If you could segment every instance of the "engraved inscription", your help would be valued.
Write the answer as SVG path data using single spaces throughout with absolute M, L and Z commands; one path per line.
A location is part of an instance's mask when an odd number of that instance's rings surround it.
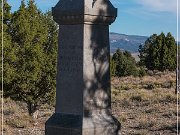
M 82 47 L 80 46 L 71 45 L 67 45 L 65 46 L 61 46 L 60 49 L 61 53 L 59 55 L 59 63 L 60 63 L 59 67 L 61 75 L 64 74 L 68 75 L 69 76 L 77 75 L 78 74 L 82 71 L 83 61 L 83 57 L 84 56 L 80 55 L 82 51 Z

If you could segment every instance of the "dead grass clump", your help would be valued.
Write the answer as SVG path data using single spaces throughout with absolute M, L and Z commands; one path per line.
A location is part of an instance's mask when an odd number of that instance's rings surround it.
M 158 89 L 154 89 L 152 92 L 153 96 L 154 95 L 152 99 L 153 103 L 175 103 L 176 105 L 177 98 L 175 94 L 174 95 L 174 91 L 166 89 L 160 88 Z
M 162 124 L 160 129 L 163 130 L 169 130 L 175 133 L 177 133 L 177 123 L 170 123 L 172 124 L 168 123 L 163 123 L 165 124 Z M 180 130 L 180 127 L 178 127 L 178 130 Z M 179 122 L 179 124 L 180 124 L 180 123 Z
M 162 83 L 161 87 L 164 88 L 172 88 L 174 85 L 174 83 L 171 79 L 170 81 L 166 81 Z
M 166 113 L 162 114 L 163 117 L 168 118 L 172 118 L 175 114 L 172 112 L 164 112 Z
M 157 82 L 159 81 L 155 82 L 154 83 L 155 87 L 157 88 L 161 88 L 161 84 L 162 86 L 161 82 Z
M 117 96 L 118 95 L 118 91 L 117 90 L 113 90 L 112 93 L 112 95 Z
M 150 121 L 144 120 L 141 119 L 139 122 L 138 128 L 139 127 L 141 129 L 148 129 L 154 126 L 154 122 Z
M 155 108 L 151 107 L 153 108 L 149 108 L 145 110 L 145 113 L 150 113 L 148 114 L 157 113 L 159 112 L 159 108 Z
M 3 127 L 4 131 L 4 134 L 7 135 L 14 135 L 13 131 L 12 130 L 8 125 L 4 125 Z M 1 130 L 0 129 L 0 131 L 1 131 Z
M 124 99 L 120 101 L 120 105 L 126 108 L 130 107 L 132 104 L 130 103 L 132 102 L 127 99 L 125 97 Z
M 13 128 L 25 128 L 30 126 L 34 121 L 33 120 L 29 115 L 21 113 L 21 114 L 14 116 L 16 117 L 11 117 L 7 119 L 6 118 L 5 124 Z
M 149 83 L 145 85 L 144 84 L 144 89 L 151 90 L 155 89 L 156 87 L 154 83 Z
M 141 117 L 140 116 L 138 128 L 143 129 L 148 129 L 152 128 L 155 124 L 155 120 L 152 118 L 150 118 L 146 115 L 145 115 Z
M 7 98 L 5 99 L 4 100 L 4 124 L 7 128 L 8 126 L 8 131 L 12 130 L 10 129 L 21 128 L 26 128 L 32 126 L 33 121 L 34 122 L 32 118 L 28 115 L 27 111 L 23 109 L 26 107 L 25 104 L 21 103 L 20 105 L 20 102 L 16 102 L 10 99 L 11 98 Z
M 20 107 L 16 104 L 17 103 L 9 98 L 5 99 L 4 98 L 4 103 L 5 105 L 3 110 L 3 114 L 6 115 L 12 115 L 10 116 L 14 115 L 19 114 Z
M 8 119 L 10 120 L 6 120 L 6 124 L 14 128 L 24 128 L 28 127 L 28 122 L 21 119 Z
M 131 135 L 148 135 L 149 131 L 147 130 L 143 130 L 139 131 L 135 131 L 134 133 L 131 133 Z
M 127 115 L 123 113 L 122 112 L 119 118 L 120 122 L 123 123 L 127 121 Z
M 130 99 L 133 101 L 141 102 L 142 100 L 142 99 L 141 95 L 133 95 Z
M 128 85 L 123 85 L 119 88 L 122 90 L 130 90 L 132 87 Z
M 165 102 L 176 103 L 177 98 L 176 97 L 176 96 L 171 94 L 167 94 L 164 99 Z
M 138 90 L 133 90 L 135 91 L 131 94 L 132 96 L 131 97 L 132 101 L 136 101 L 141 102 L 148 101 L 150 104 L 154 95 L 153 96 L 152 92 L 141 89 Z

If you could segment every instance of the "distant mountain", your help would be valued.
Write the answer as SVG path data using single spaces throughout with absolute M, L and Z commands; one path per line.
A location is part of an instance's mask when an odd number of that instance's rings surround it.
M 144 36 L 130 35 L 121 34 L 117 33 L 110 33 L 110 47 L 111 53 L 114 53 L 118 48 L 122 50 L 126 50 L 132 53 L 137 53 L 138 51 L 139 46 L 140 44 L 144 44 L 144 43 L 147 39 L 149 37 Z

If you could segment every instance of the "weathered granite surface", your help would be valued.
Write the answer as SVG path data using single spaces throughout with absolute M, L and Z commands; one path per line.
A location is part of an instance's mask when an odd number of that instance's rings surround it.
M 112 116 L 111 111 L 111 99 L 110 76 L 110 69 L 109 65 L 110 59 L 109 34 L 109 25 L 116 19 L 117 11 L 108 0 L 60 0 L 57 5 L 53 9 L 53 19 L 60 25 L 59 34 L 59 39 L 57 76 L 56 99 L 56 106 L 55 113 L 46 123 L 45 129 L 46 135 L 119 135 L 120 125 L 117 119 Z

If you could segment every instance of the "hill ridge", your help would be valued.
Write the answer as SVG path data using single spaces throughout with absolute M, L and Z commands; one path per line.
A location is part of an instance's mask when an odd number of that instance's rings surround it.
M 148 37 L 147 36 L 131 35 L 124 34 L 112 32 L 109 33 L 110 41 L 110 45 L 111 53 L 114 53 L 118 48 L 122 50 L 126 50 L 132 53 L 137 53 L 138 51 L 139 46 L 140 44 L 144 44 L 144 43 L 147 39 Z

